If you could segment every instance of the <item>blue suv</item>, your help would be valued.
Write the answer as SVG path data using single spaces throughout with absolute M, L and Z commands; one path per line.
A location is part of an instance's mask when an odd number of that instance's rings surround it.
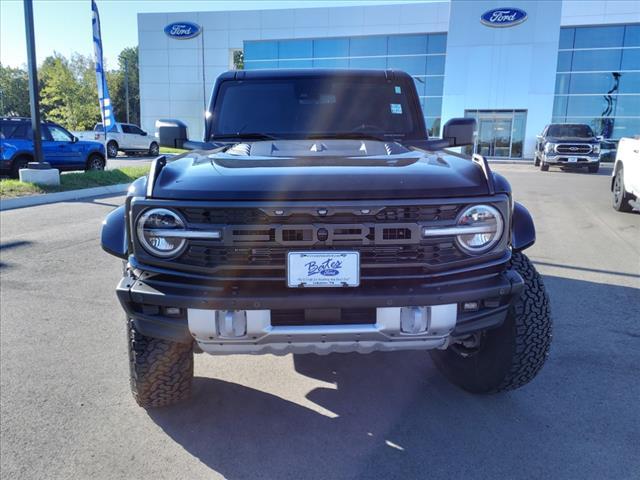
M 61 170 L 103 170 L 106 166 L 104 145 L 98 142 L 88 141 L 81 141 L 61 126 L 49 121 L 43 121 L 41 129 L 42 145 L 44 158 L 52 167 Z M 6 117 L 0 117 L 0 173 L 9 174 L 17 179 L 20 168 L 26 168 L 28 163 L 34 160 L 33 133 L 30 118 Z

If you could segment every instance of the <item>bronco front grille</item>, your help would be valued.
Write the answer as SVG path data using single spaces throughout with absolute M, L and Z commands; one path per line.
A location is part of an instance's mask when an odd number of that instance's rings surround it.
M 342 208 L 325 217 L 319 217 L 317 209 L 309 208 L 280 209 L 276 207 L 266 208 L 209 208 L 195 207 L 180 209 L 189 223 L 206 224 L 238 225 L 243 224 L 251 225 L 260 224 L 301 224 L 318 222 L 331 223 L 390 222 L 417 222 L 455 220 L 461 205 L 426 205 L 424 206 L 411 206 L 368 208 Z
M 572 155 L 587 154 L 591 153 L 592 149 L 591 145 L 587 144 L 558 144 L 556 147 L 556 152 L 561 154 Z
M 226 269 L 232 266 L 241 268 L 252 267 L 275 267 L 284 270 L 287 252 L 292 251 L 289 247 L 223 247 L 199 244 L 192 244 L 178 260 L 188 265 L 210 269 Z M 465 255 L 458 249 L 453 241 L 435 240 L 425 244 L 411 245 L 366 246 L 357 248 L 360 253 L 362 268 L 375 268 L 382 265 L 408 265 L 423 264 L 435 266 L 462 259 Z M 313 249 L 325 251 L 343 250 L 344 247 L 331 247 L 321 246 Z
M 263 281 L 286 282 L 288 253 L 298 251 L 358 251 L 360 255 L 360 278 L 362 282 L 424 279 L 469 265 L 483 263 L 487 258 L 469 255 L 460 249 L 454 236 L 422 238 L 423 227 L 442 227 L 455 225 L 459 213 L 471 203 L 489 203 L 495 205 L 504 215 L 505 224 L 509 225 L 507 196 L 466 199 L 464 203 L 398 202 L 385 206 L 375 202 L 358 201 L 351 205 L 336 203 L 314 206 L 309 202 L 226 204 L 218 206 L 199 205 L 195 202 L 169 206 L 180 212 L 191 231 L 221 231 L 221 238 L 189 238 L 185 248 L 178 257 L 167 260 L 150 257 L 135 241 L 136 257 L 143 262 L 166 269 L 204 275 L 213 281 L 254 283 Z M 133 213 L 134 220 L 140 208 L 147 208 L 157 202 L 151 200 L 140 203 Z M 491 256 L 495 258 L 504 255 L 503 251 Z

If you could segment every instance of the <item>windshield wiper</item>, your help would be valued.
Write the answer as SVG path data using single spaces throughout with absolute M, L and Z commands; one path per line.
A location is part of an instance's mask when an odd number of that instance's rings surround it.
M 278 140 L 278 138 L 274 136 L 269 134 L 259 133 L 242 133 L 238 132 L 240 133 L 211 136 L 211 140 L 236 139 L 262 140 Z

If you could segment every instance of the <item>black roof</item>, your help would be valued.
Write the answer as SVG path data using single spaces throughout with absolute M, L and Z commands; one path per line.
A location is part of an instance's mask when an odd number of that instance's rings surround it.
M 406 72 L 398 70 L 343 69 L 330 69 L 312 68 L 310 69 L 275 69 L 253 70 L 232 70 L 223 73 L 218 77 L 225 80 L 230 79 L 260 79 L 267 78 L 271 79 L 280 78 L 340 77 L 341 78 L 361 78 L 365 77 L 374 78 L 386 78 L 391 79 L 400 77 L 411 78 Z

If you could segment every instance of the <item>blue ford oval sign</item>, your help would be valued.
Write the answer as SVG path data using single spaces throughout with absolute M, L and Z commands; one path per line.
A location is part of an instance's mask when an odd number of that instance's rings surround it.
M 481 22 L 486 25 L 492 27 L 501 27 L 501 28 L 514 26 L 524 22 L 527 18 L 527 13 L 521 9 L 515 8 L 497 8 L 485 12 L 481 17 Z
M 165 34 L 170 37 L 176 39 L 188 39 L 196 37 L 201 31 L 201 27 L 195 23 L 187 22 L 175 22 L 166 26 L 164 29 Z

